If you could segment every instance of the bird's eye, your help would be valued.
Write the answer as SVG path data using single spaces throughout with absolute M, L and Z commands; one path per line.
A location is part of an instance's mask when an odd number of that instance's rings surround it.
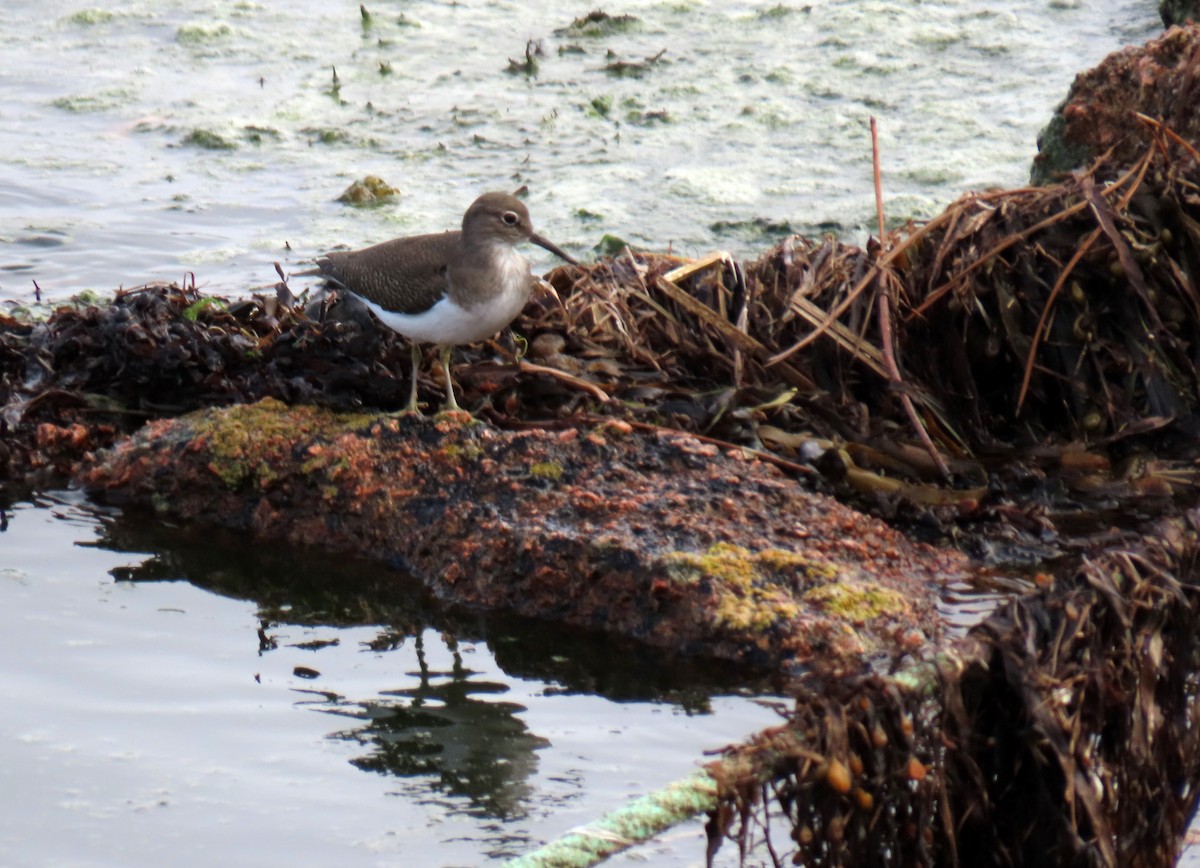
M 507 225 L 511 226 L 517 224 L 519 220 L 518 216 L 515 212 L 509 211 L 505 211 L 501 216 L 502 221 Z

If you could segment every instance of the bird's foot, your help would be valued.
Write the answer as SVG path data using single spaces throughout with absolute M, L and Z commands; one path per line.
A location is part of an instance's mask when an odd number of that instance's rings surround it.
M 442 408 L 434 418 L 439 421 L 443 421 L 455 423 L 464 427 L 468 427 L 482 424 L 479 420 L 468 411 L 458 408 Z
M 390 412 L 384 415 L 393 418 L 416 417 L 424 417 L 424 414 L 418 406 L 409 405 L 398 410 Z

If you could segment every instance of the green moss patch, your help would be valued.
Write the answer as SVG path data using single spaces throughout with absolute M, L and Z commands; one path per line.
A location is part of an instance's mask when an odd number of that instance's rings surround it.
M 767 549 L 757 552 L 735 544 L 717 543 L 703 553 L 689 552 L 672 552 L 667 555 L 668 572 L 675 581 L 688 584 L 712 580 L 717 598 L 714 618 L 718 624 L 732 629 L 760 632 L 797 617 L 800 609 L 791 594 L 795 585 L 836 578 L 837 570 L 832 565 L 818 562 L 800 554 L 782 549 Z
M 855 623 L 864 623 L 882 616 L 903 614 L 909 612 L 910 606 L 904 595 L 892 589 L 856 581 L 841 580 L 813 588 L 803 595 L 803 600 L 819 607 L 829 615 Z
M 555 481 L 560 480 L 564 473 L 564 468 L 561 463 L 554 461 L 543 461 L 532 464 L 530 468 L 530 474 L 535 477 Z
M 281 401 L 269 398 L 252 405 L 246 405 L 216 414 L 202 411 L 194 416 L 196 440 L 206 444 L 212 456 L 209 467 L 227 487 L 236 489 L 246 485 L 267 486 L 277 477 L 269 457 L 282 449 L 290 449 L 300 433 L 298 429 L 312 427 L 307 423 L 317 421 L 318 414 L 333 416 L 313 408 L 290 408 Z

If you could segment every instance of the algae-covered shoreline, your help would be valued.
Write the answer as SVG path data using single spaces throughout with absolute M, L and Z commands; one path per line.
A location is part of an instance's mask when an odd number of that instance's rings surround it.
M 215 294 L 232 295 L 270 279 L 272 259 L 291 269 L 340 243 L 357 248 L 386 238 L 452 227 L 477 193 L 528 184 L 539 230 L 579 257 L 606 231 L 640 246 L 699 254 L 715 247 L 750 257 L 791 231 L 813 236 L 829 230 L 860 240 L 874 221 L 866 117 L 874 112 L 883 124 L 891 218 L 931 217 L 964 188 L 1021 184 L 1038 130 L 1075 73 L 1123 44 L 1149 38 L 1158 24 L 1152 0 L 1104 0 L 1093 4 L 1018 2 L 1000 10 L 975 0 L 932 6 L 756 2 L 603 6 L 612 16 L 634 15 L 638 26 L 603 34 L 568 30 L 593 7 L 499 6 L 480 0 L 403 11 L 367 3 L 371 25 L 363 27 L 358 7 L 305 0 L 284 6 L 188 1 L 111 6 L 53 0 L 43 5 L 9 4 L 0 41 L 12 64 L 0 157 L 9 194 L 0 206 L 0 299 L 28 299 L 35 281 L 56 301 L 80 290 L 183 280 L 189 270 Z M 336 202 L 351 180 L 374 173 L 402 191 L 395 204 L 366 211 Z M 521 62 L 529 39 L 542 51 L 536 77 L 508 74 L 509 60 Z M 620 77 L 617 64 L 638 65 L 666 49 L 667 53 L 642 78 Z

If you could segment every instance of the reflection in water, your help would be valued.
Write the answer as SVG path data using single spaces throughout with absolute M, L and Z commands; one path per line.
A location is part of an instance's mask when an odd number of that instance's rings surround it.
M 441 608 L 414 579 L 374 564 L 340 556 L 250 543 L 246 537 L 217 531 L 170 528 L 143 516 L 128 515 L 106 522 L 98 547 L 118 551 L 155 552 L 135 565 L 113 571 L 117 580 L 141 582 L 181 579 L 224 595 L 255 600 L 263 622 L 255 632 L 259 655 L 304 651 L 320 652 L 311 674 L 339 684 L 353 677 L 329 672 L 348 651 L 336 640 L 290 642 L 286 635 L 297 627 L 368 627 L 374 634 L 351 652 L 399 656 L 409 683 L 380 690 L 371 684 L 352 697 L 337 690 L 296 689 L 304 698 L 297 704 L 355 721 L 353 726 L 329 734 L 334 741 L 361 745 L 366 752 L 349 760 L 359 769 L 410 780 L 426 790 L 458 800 L 452 809 L 484 819 L 511 820 L 526 817 L 540 750 L 551 743 L 527 728 L 522 703 L 496 700 L 512 689 L 492 671 L 483 673 L 465 664 L 462 646 L 484 642 L 505 675 L 553 683 L 544 695 L 601 695 L 620 701 L 650 700 L 673 703 L 689 715 L 710 713 L 712 692 L 762 693 L 768 686 L 729 665 L 674 659 L 631 642 L 530 621 Z
M 508 692 L 508 686 L 492 681 L 471 679 L 478 674 L 464 666 L 455 640 L 443 636 L 455 662 L 449 672 L 430 669 L 424 651 L 424 635 L 417 635 L 414 644 L 419 666 L 419 681 L 414 687 L 381 691 L 388 698 L 360 703 L 322 700 L 314 705 L 367 722 L 364 726 L 336 733 L 332 737 L 359 743 L 371 751 L 351 762 L 363 770 L 401 777 L 430 776 L 436 789 L 468 800 L 474 814 L 505 820 L 524 815 L 522 803 L 531 793 L 527 781 L 537 770 L 536 750 L 549 746 L 548 740 L 532 734 L 516 715 L 526 710 L 520 704 L 490 700 L 486 697 Z
M 676 704 L 689 714 L 709 714 L 712 693 L 760 694 L 772 688 L 769 680 L 728 662 L 682 658 L 618 637 L 516 617 L 450 607 L 439 602 L 412 577 L 370 561 L 287 545 L 271 546 L 243 535 L 209 528 L 168 527 L 152 516 L 129 510 L 106 521 L 95 546 L 113 551 L 136 552 L 145 558 L 137 564 L 113 571 L 114 579 L 132 581 L 188 580 L 196 586 L 230 597 L 254 600 L 267 624 L 318 625 L 335 627 L 370 626 L 377 634 L 366 646 L 371 651 L 396 650 L 427 629 L 443 634 L 449 642 L 484 641 L 501 669 L 513 676 L 552 682 L 554 693 L 599 695 L 619 701 L 662 701 Z

